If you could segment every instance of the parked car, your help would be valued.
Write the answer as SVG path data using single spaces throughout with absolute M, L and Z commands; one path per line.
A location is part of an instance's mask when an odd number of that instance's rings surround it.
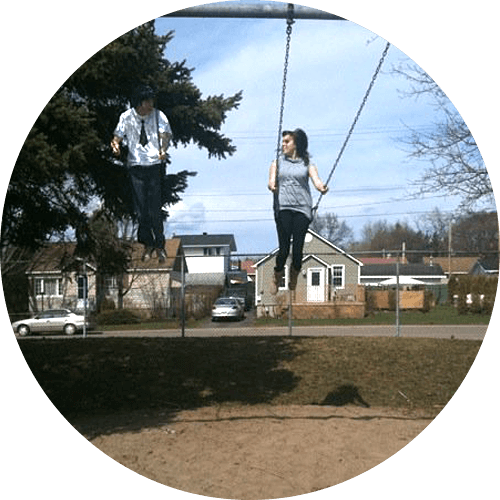
M 55 309 L 53 310 L 48 310 L 38 313 L 31 318 L 17 321 L 12 324 L 13 330 L 21 336 L 26 336 L 32 333 L 47 332 L 60 332 L 71 335 L 80 330 L 83 330 L 84 322 L 84 316 L 76 313 L 68 309 Z M 89 330 L 93 328 L 87 317 L 86 325 Z
M 244 311 L 245 309 L 245 299 L 243 297 L 235 296 L 229 296 L 228 298 L 236 300 L 240 305 L 243 309 Z
M 234 298 L 223 297 L 216 300 L 213 307 L 212 312 L 212 321 L 215 321 L 223 319 L 231 319 L 240 320 L 244 318 L 244 307 L 242 306 L 240 301 Z

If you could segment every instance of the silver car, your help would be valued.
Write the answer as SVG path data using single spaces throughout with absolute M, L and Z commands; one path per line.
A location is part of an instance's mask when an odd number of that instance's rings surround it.
M 239 300 L 232 298 L 223 297 L 216 300 L 213 307 L 212 312 L 212 321 L 215 321 L 223 319 L 231 319 L 240 320 L 244 318 L 244 309 Z
M 14 322 L 12 326 L 15 332 L 22 336 L 26 336 L 32 333 L 45 332 L 62 332 L 68 335 L 72 335 L 79 330 L 83 330 L 84 320 L 84 316 L 75 313 L 68 309 L 56 309 L 40 312 L 31 318 Z M 92 326 L 87 318 L 87 328 L 91 330 Z

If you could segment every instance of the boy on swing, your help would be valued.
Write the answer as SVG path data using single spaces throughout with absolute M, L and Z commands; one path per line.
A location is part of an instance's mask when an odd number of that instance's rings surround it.
M 289 277 L 289 290 L 295 290 L 298 276 L 302 265 L 303 249 L 305 237 L 309 226 L 313 218 L 312 209 L 312 198 L 309 185 L 309 178 L 317 190 L 325 195 L 328 190 L 319 177 L 317 167 L 310 162 L 310 156 L 308 152 L 308 139 L 306 134 L 301 128 L 293 131 L 283 131 L 282 136 L 282 154 L 270 166 L 268 187 L 274 194 L 274 208 L 279 247 L 274 270 L 272 293 L 276 294 L 284 275 L 284 269 L 290 250 L 290 243 L 293 236 L 292 261 Z
M 112 140 L 111 145 L 113 152 L 116 156 L 120 156 L 120 146 L 122 142 L 128 146 L 127 165 L 130 176 L 134 211 L 138 221 L 138 241 L 144 245 L 142 260 L 147 262 L 156 250 L 160 264 L 166 260 L 161 193 L 161 180 L 165 172 L 163 163 L 166 159 L 167 151 L 172 133 L 168 120 L 162 112 L 154 107 L 155 93 L 149 86 L 141 86 L 137 91 L 132 103 L 133 107 L 121 115 Z

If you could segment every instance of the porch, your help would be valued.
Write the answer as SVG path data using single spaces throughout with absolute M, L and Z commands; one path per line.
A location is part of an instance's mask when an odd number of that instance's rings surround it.
M 364 286 L 358 285 L 339 290 L 333 286 L 327 285 L 321 301 L 317 300 L 307 300 L 308 295 L 302 290 L 298 289 L 292 293 L 292 314 L 294 319 L 328 319 L 351 318 L 363 318 L 365 315 L 365 290 Z M 281 291 L 276 295 L 273 304 L 257 304 L 257 318 L 263 317 L 282 318 L 288 317 L 289 299 L 289 293 L 286 291 Z M 311 299 L 310 293 L 308 298 Z

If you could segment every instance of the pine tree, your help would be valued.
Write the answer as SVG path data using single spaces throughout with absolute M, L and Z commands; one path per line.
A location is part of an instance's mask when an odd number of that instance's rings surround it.
M 222 95 L 203 98 L 201 92 L 192 81 L 192 69 L 186 68 L 186 61 L 172 62 L 164 58 L 165 47 L 173 36 L 173 31 L 161 36 L 155 35 L 153 21 L 134 29 L 110 43 L 87 61 L 62 85 L 40 114 L 29 134 L 18 157 L 7 191 L 2 222 L 1 249 L 11 246 L 37 248 L 51 238 L 73 229 L 79 234 L 84 234 L 88 222 L 89 204 L 99 198 L 104 201 L 107 208 L 116 218 L 130 213 L 129 196 L 125 188 L 123 167 L 113 158 L 109 145 L 118 117 L 128 106 L 135 88 L 140 84 L 149 84 L 157 90 L 159 108 L 167 115 L 173 130 L 173 147 L 193 143 L 207 150 L 208 156 L 223 159 L 236 152 L 231 140 L 219 133 L 229 111 L 237 108 L 242 98 L 241 92 L 227 98 Z M 192 172 L 183 171 L 169 176 L 166 184 L 169 188 L 167 200 L 171 205 L 178 202 Z

